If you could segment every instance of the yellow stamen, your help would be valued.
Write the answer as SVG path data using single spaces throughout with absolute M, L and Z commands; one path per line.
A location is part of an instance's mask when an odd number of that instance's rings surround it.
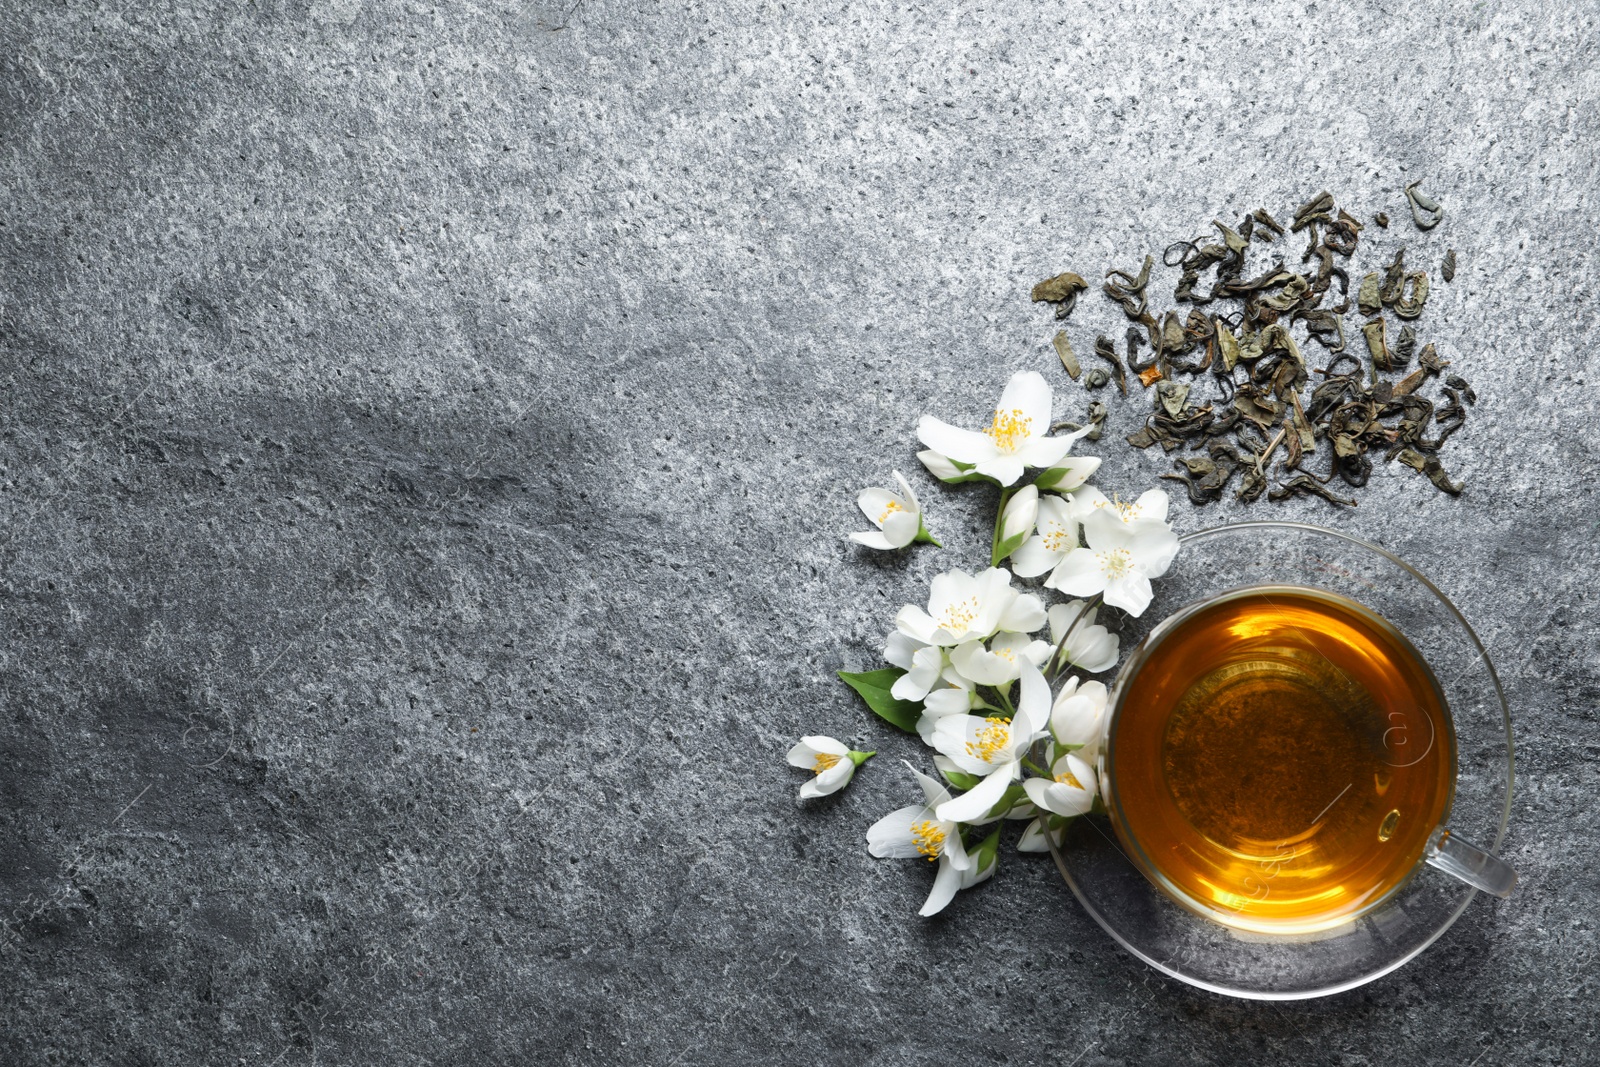
M 1051 522 L 1047 531 L 1042 534 L 1043 542 L 1046 549 L 1054 553 L 1064 553 L 1077 546 L 1075 535 L 1069 533 L 1066 528 L 1058 523 Z
M 882 526 L 889 516 L 897 512 L 901 512 L 907 510 L 896 500 L 890 500 L 887 506 L 877 521 L 879 526 Z
M 1113 579 L 1120 578 L 1128 574 L 1132 569 L 1132 556 L 1126 548 L 1119 548 L 1106 552 L 1102 552 L 1097 554 L 1102 570 L 1108 577 Z
M 1010 724 L 1007 720 L 996 717 L 990 717 L 985 720 L 986 725 L 976 731 L 974 741 L 968 743 L 966 747 L 969 754 L 987 763 L 992 763 L 999 752 L 1008 746 L 1010 739 Z
M 919 854 L 926 857 L 930 862 L 937 860 L 943 850 L 946 834 L 939 824 L 930 820 L 925 820 L 911 826 L 913 842 Z
M 1068 784 L 1080 790 L 1085 790 L 1086 788 L 1069 769 L 1056 774 L 1054 780 L 1059 783 Z
M 819 753 L 815 755 L 814 769 L 813 767 L 814 774 L 819 775 L 838 764 L 842 757 L 833 754 L 825 753 Z
M 991 437 L 998 449 L 1003 453 L 1013 453 L 1031 438 L 1032 419 L 1024 416 L 1022 409 L 1013 408 L 1009 410 L 996 409 L 990 426 L 984 428 L 982 432 Z
M 939 621 L 940 627 L 958 636 L 965 633 L 976 618 L 978 607 L 977 597 L 973 596 L 962 602 L 953 603 L 946 608 Z
M 1099 508 L 1108 507 L 1116 511 L 1122 521 L 1129 522 L 1139 518 L 1141 514 L 1141 506 L 1136 502 L 1122 502 L 1118 496 L 1110 500 L 1101 499 L 1095 502 L 1094 507 Z

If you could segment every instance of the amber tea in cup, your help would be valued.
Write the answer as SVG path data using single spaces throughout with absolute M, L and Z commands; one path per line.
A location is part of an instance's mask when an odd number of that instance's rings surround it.
M 1448 710 L 1434 674 L 1406 638 L 1387 621 L 1347 597 L 1304 586 L 1259 586 L 1232 591 L 1180 612 L 1151 634 L 1119 679 L 1104 761 L 1109 809 L 1120 840 L 1148 877 L 1184 906 L 1231 927 L 1271 934 L 1312 933 L 1343 925 L 1375 906 L 1409 878 L 1449 813 L 1456 770 L 1454 735 Z

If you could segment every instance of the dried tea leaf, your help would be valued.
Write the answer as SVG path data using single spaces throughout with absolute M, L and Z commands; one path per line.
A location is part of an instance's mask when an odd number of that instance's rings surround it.
M 1146 388 L 1164 378 L 1163 372 L 1159 366 L 1151 365 L 1138 373 L 1138 378 L 1142 385 Z
M 1096 338 L 1094 349 L 1096 355 L 1110 363 L 1112 367 L 1112 373 L 1121 394 L 1126 395 L 1127 391 L 1126 378 L 1126 372 L 1114 349 L 1112 342 L 1102 334 Z
M 1224 369 L 1231 372 L 1240 359 L 1240 346 L 1237 339 L 1227 325 L 1220 320 L 1216 320 L 1216 337 Z
M 1291 274 L 1280 290 L 1271 296 L 1259 298 L 1258 305 L 1282 312 L 1288 310 L 1299 303 L 1310 288 L 1310 284 L 1301 274 Z
M 1171 381 L 1163 381 L 1157 387 L 1157 397 L 1160 404 L 1167 412 L 1170 417 L 1177 419 L 1184 410 L 1191 386 Z
M 1339 497 L 1309 475 L 1301 474 L 1287 480 L 1269 493 L 1269 499 L 1282 500 L 1294 495 L 1314 495 L 1331 503 L 1354 507 L 1358 505 L 1354 499 Z
M 1052 342 L 1062 366 L 1073 380 L 1078 380 L 1082 371 L 1076 356 L 1064 331 L 1058 331 L 1053 338 Z
M 1452 282 L 1455 275 L 1457 259 L 1454 249 L 1448 249 L 1442 263 L 1440 272 L 1443 279 L 1447 283 Z
M 1465 379 L 1455 375 L 1446 376 L 1446 381 L 1449 386 L 1459 391 L 1468 404 L 1475 405 L 1477 397 L 1475 392 Z
M 1366 342 L 1374 367 L 1381 370 L 1393 369 L 1393 358 L 1387 346 L 1385 321 L 1380 317 L 1369 322 L 1362 327 Z
M 1442 372 L 1443 368 L 1450 365 L 1450 361 L 1439 359 L 1432 343 L 1424 346 L 1418 358 L 1419 365 L 1425 369 L 1435 374 Z
M 1334 202 L 1332 195 L 1324 189 L 1299 207 L 1291 224 L 1291 232 L 1297 232 L 1316 221 L 1331 221 Z
M 1088 288 L 1088 284 L 1079 274 L 1066 272 L 1035 284 L 1031 291 L 1031 299 L 1035 302 L 1048 302 L 1063 305 L 1057 309 L 1057 318 L 1066 318 L 1075 304 L 1077 296 Z
M 1440 204 L 1419 190 L 1420 180 L 1405 187 L 1405 194 L 1409 203 L 1415 224 L 1421 230 L 1429 230 L 1436 226 L 1442 219 L 1444 211 Z
M 1147 426 L 1132 434 L 1127 435 L 1126 439 L 1129 444 L 1138 449 L 1147 449 L 1156 443 L 1156 437 L 1151 427 Z
M 1437 488 L 1451 495 L 1458 495 L 1464 490 L 1464 485 L 1450 480 L 1437 456 L 1425 455 L 1412 449 L 1404 449 L 1397 454 L 1400 461 L 1427 476 Z
M 1389 224 L 1389 217 L 1387 213 L 1380 211 L 1374 215 L 1374 220 L 1380 228 L 1387 228 Z
M 1379 275 L 1375 272 L 1369 272 L 1363 277 L 1358 290 L 1358 309 L 1361 314 L 1369 316 L 1378 314 L 1382 307 Z
M 1402 368 L 1409 364 L 1415 350 L 1416 338 L 1415 328 L 1410 325 L 1406 325 L 1401 328 L 1400 334 L 1391 349 L 1395 369 Z
M 1422 312 L 1428 296 L 1429 288 L 1427 273 L 1420 271 L 1407 273 L 1392 303 L 1392 309 L 1397 317 L 1408 320 L 1417 318 Z M 1409 283 L 1411 295 L 1406 297 L 1407 283 Z
M 1382 306 L 1391 306 L 1400 294 L 1405 282 L 1405 266 L 1404 262 L 1405 246 L 1401 245 L 1397 250 L 1393 259 L 1386 268 L 1378 293 Z
M 1284 229 L 1263 207 L 1252 213 L 1252 218 L 1257 222 L 1278 236 L 1282 236 L 1286 233 Z M 1271 241 L 1273 237 L 1267 236 L 1265 240 Z
M 1111 382 L 1111 375 L 1102 368 L 1094 368 L 1088 372 L 1084 379 L 1085 388 L 1092 390 L 1096 390 L 1104 387 Z

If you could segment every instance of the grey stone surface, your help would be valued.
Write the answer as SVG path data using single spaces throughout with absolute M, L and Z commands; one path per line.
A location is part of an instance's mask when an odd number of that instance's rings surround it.
M 6 633 L 0 648 L 0 1059 L 9 1064 L 595 1063 L 1504 1064 L 1589 1062 L 1596 1033 L 1594 799 L 1600 788 L 1593 422 L 1599 66 L 1593 14 L 1550 4 L 773 4 L 45 3 L 0 10 L 0 585 Z M 977 564 L 992 497 L 932 487 L 913 459 L 916 416 L 975 419 L 1015 369 L 1051 373 L 1063 418 L 1083 403 L 1052 363 L 1049 314 L 1026 300 L 1027 285 L 1062 268 L 1095 275 L 1259 204 L 1283 214 L 1321 186 L 1362 212 L 1397 216 L 1375 245 L 1462 257 L 1454 285 L 1436 285 L 1425 324 L 1482 397 L 1445 457 L 1470 488 L 1451 500 L 1405 470 L 1380 468 L 1359 506 L 1174 507 L 1180 530 L 1257 513 L 1324 521 L 1413 557 L 1490 637 L 1513 700 L 1520 762 L 1507 854 L 1524 878 L 1512 901 L 1480 902 L 1421 960 L 1360 991 L 1302 1005 L 1231 1002 L 1165 980 L 1113 946 L 1037 857 L 1004 856 L 1001 874 L 932 922 L 917 918 L 927 872 L 866 856 L 863 830 L 909 794 L 899 760 L 919 747 L 870 721 L 830 672 L 872 666 L 892 614 L 944 567 Z M 947 548 L 884 559 L 852 548 L 853 493 L 896 467 L 916 477 Z M 843 796 L 802 806 L 783 749 L 816 730 L 881 750 Z M 1166 467 L 1111 436 L 1099 484 L 1134 493 Z M 1418 177 L 1448 206 L 1441 228 L 1415 235 L 1397 190 Z M 1117 315 L 1096 295 L 1073 318 L 1080 350 Z M 1139 417 L 1133 400 L 1111 404 L 1121 433 Z

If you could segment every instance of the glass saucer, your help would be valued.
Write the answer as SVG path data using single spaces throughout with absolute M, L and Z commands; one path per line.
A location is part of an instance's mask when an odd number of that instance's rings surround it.
M 1387 550 L 1335 531 L 1297 522 L 1245 522 L 1187 534 L 1170 572 L 1154 583 L 1155 599 L 1140 619 L 1123 620 L 1124 664 L 1134 660 L 1133 649 L 1159 622 L 1184 606 L 1245 585 L 1308 585 L 1344 595 L 1377 612 L 1405 634 L 1432 668 L 1448 703 L 1457 738 L 1457 782 L 1448 828 L 1491 852 L 1499 851 L 1509 816 L 1513 769 L 1510 711 L 1487 652 L 1466 620 L 1431 581 Z M 1109 820 L 1101 814 L 1072 819 L 1059 846 L 1050 841 L 1054 861 L 1079 902 L 1117 942 L 1153 967 L 1184 982 L 1225 995 L 1262 1000 L 1302 999 L 1333 994 L 1368 983 L 1410 961 L 1446 932 L 1479 891 L 1425 864 L 1382 903 L 1345 926 L 1311 935 L 1266 935 L 1231 929 L 1180 906 L 1146 878 L 1123 853 Z

